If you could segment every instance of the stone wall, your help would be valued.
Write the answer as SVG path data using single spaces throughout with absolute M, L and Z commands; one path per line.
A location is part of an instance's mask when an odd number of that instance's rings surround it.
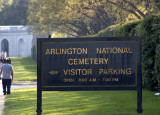
M 0 51 L 3 52 L 5 51 L 8 52 L 8 56 L 11 57 L 18 57 L 25 56 L 30 57 L 31 55 L 32 42 L 33 36 L 32 32 L 28 32 L 29 26 L 0 26 Z

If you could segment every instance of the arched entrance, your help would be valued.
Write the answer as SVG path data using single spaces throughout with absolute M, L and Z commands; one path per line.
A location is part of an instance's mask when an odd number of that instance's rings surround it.
M 23 39 L 19 39 L 18 44 L 18 56 L 24 56 L 24 52 L 25 54 L 24 49 L 24 40 Z
M 7 56 L 9 56 L 9 44 L 8 40 L 4 39 L 3 39 L 1 43 L 1 52 L 7 52 Z

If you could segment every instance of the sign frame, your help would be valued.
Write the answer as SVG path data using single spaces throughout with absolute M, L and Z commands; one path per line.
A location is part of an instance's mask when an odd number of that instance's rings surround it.
M 141 57 L 141 41 L 140 37 L 97 37 L 95 38 L 51 38 L 53 39 L 47 38 L 37 38 L 37 115 L 40 115 L 42 111 L 41 107 L 42 105 L 42 91 L 77 91 L 96 90 L 137 90 L 137 111 L 138 113 L 142 113 L 142 82 Z M 88 42 L 107 42 L 105 41 L 110 42 L 108 41 L 115 42 L 136 42 L 137 46 L 136 47 L 136 55 L 137 53 L 136 60 L 136 74 L 137 78 L 136 79 L 137 84 L 133 86 L 120 86 L 122 87 L 116 86 L 110 86 L 112 87 L 104 86 L 64 86 L 54 87 L 50 86 L 48 87 L 44 87 L 42 83 L 42 56 L 43 58 L 42 51 L 42 45 L 44 42 L 51 43 L 72 43 L 79 42 L 77 43 Z

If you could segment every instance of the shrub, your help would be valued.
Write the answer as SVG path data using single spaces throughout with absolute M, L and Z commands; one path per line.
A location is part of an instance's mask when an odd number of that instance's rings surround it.
M 35 45 L 33 46 L 31 52 L 32 50 L 32 54 L 31 54 L 33 59 L 36 60 L 37 60 L 37 46 Z
M 156 53 L 155 62 L 155 69 L 154 67 L 155 71 L 155 74 L 157 82 L 157 90 L 160 89 L 160 44 L 159 44 L 156 49 Z
M 117 36 L 134 36 L 136 31 L 136 29 L 135 29 L 140 22 L 139 21 L 135 22 L 129 23 L 122 25 L 117 34 Z
M 141 32 L 142 42 L 142 66 L 144 81 L 144 86 L 149 89 L 153 91 L 160 90 L 160 89 L 158 89 L 160 86 L 159 86 L 157 77 L 158 73 L 156 73 L 155 64 L 156 66 L 156 59 L 157 55 L 156 51 L 157 47 L 160 42 L 160 17 L 155 15 L 150 15 L 152 16 L 148 16 L 142 23 L 141 26 L 142 34 Z M 160 72 L 159 73 L 160 75 Z
M 160 90 L 160 44 L 160 16 L 158 15 L 151 15 L 142 20 L 138 21 L 121 25 L 109 27 L 102 31 L 97 34 L 96 36 L 100 37 L 104 37 L 104 36 L 108 37 L 112 37 L 117 36 L 117 37 L 121 36 L 140 36 L 142 40 L 142 69 L 143 81 L 143 85 L 144 87 L 153 91 Z

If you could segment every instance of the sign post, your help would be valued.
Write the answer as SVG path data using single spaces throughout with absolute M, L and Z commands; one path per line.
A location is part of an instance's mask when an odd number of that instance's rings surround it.
M 37 115 L 41 115 L 42 109 L 42 95 L 41 82 L 41 63 L 39 61 L 38 55 L 39 57 L 41 54 L 40 50 L 38 49 L 40 49 L 40 45 L 38 43 L 37 46 L 37 59 L 38 57 L 37 62 L 37 111 L 36 109 Z
M 137 82 L 138 80 L 137 89 L 137 113 L 142 113 L 143 109 L 142 108 L 142 72 L 141 68 L 142 70 L 141 59 L 142 61 L 141 56 L 141 49 L 140 51 L 141 47 L 140 40 L 139 38 L 138 41 L 139 45 L 138 43 L 139 51 L 137 51 L 138 55 L 137 59 L 138 65 L 137 69 L 139 70 L 138 73 L 139 71 L 138 75 L 139 75 Z
M 37 114 L 40 115 L 41 111 L 42 101 L 42 91 L 64 91 L 97 90 L 137 90 L 137 112 L 142 114 L 142 91 L 141 82 L 142 78 L 141 71 L 141 65 L 140 38 L 136 37 L 123 38 L 119 37 L 107 37 L 103 38 L 67 38 L 47 39 L 41 38 L 37 39 L 37 70 L 37 110 Z

